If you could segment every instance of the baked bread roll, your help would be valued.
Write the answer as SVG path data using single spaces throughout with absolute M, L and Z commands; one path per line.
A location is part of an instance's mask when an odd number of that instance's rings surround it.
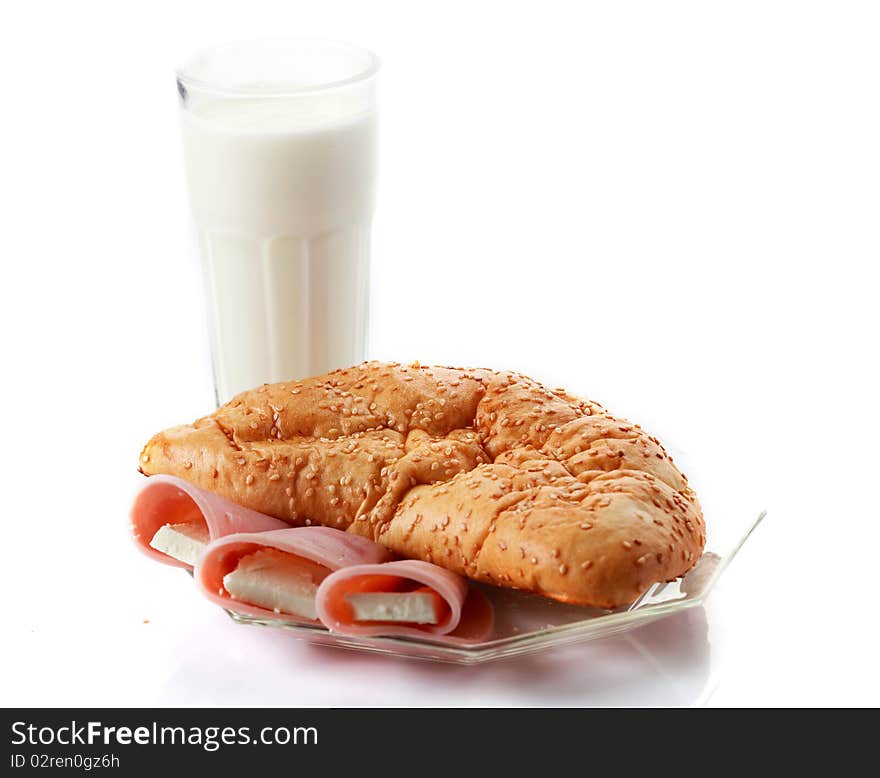
M 603 408 L 515 373 L 372 362 L 309 379 L 263 386 L 239 395 L 211 415 L 156 435 L 140 453 L 142 473 L 175 475 L 237 503 L 296 525 L 319 524 L 366 536 L 403 556 L 432 562 L 479 581 L 525 590 L 566 602 L 609 608 L 632 602 L 653 583 L 675 579 L 693 567 L 705 544 L 705 526 L 697 498 L 658 441 L 635 425 L 609 415 Z

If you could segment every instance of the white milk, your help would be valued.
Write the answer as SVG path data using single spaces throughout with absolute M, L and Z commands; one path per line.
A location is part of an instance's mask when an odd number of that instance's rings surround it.
M 191 200 L 199 233 L 206 280 L 217 401 L 221 404 L 239 392 L 265 383 L 305 377 L 361 362 L 365 358 L 368 293 L 369 248 L 375 172 L 375 117 L 371 102 L 342 90 L 315 98 L 292 97 L 209 97 L 183 105 L 182 118 L 185 156 Z

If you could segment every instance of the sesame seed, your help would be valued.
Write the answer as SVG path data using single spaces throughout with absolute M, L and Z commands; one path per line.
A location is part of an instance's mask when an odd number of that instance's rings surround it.
M 254 477 L 252 474 L 248 474 L 248 475 L 245 480 L 245 481 L 247 485 L 252 485 L 254 481 Z

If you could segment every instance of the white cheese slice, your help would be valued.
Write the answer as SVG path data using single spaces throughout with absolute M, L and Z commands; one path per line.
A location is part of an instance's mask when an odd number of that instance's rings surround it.
M 329 571 L 314 564 L 275 549 L 259 550 L 241 559 L 236 569 L 223 577 L 223 584 L 227 592 L 235 599 L 275 611 L 316 619 L 315 595 L 320 581 Z
M 423 592 L 401 593 L 365 593 L 349 594 L 344 597 L 352 607 L 355 621 L 370 621 L 397 622 L 423 624 L 437 624 L 439 619 L 436 610 L 436 597 L 430 593 Z
M 150 546 L 154 549 L 186 564 L 195 565 L 202 553 L 209 540 L 209 533 L 207 527 L 200 523 L 182 523 L 180 524 L 166 524 L 159 528 L 150 542 Z

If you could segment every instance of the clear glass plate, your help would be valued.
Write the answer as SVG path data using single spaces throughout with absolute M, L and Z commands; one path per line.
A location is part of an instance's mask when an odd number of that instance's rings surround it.
M 501 588 L 476 584 L 489 596 L 495 606 L 495 630 L 491 640 L 467 646 L 444 644 L 431 637 L 355 637 L 332 633 L 322 626 L 301 624 L 283 619 L 263 619 L 227 612 L 236 623 L 286 629 L 294 636 L 312 643 L 410 658 L 469 665 L 540 652 L 555 647 L 585 642 L 626 631 L 704 602 L 719 577 L 766 514 L 762 511 L 730 545 L 712 545 L 711 539 L 702 557 L 688 574 L 672 582 L 656 584 L 634 603 L 614 610 L 594 609 L 564 604 L 538 596 Z

